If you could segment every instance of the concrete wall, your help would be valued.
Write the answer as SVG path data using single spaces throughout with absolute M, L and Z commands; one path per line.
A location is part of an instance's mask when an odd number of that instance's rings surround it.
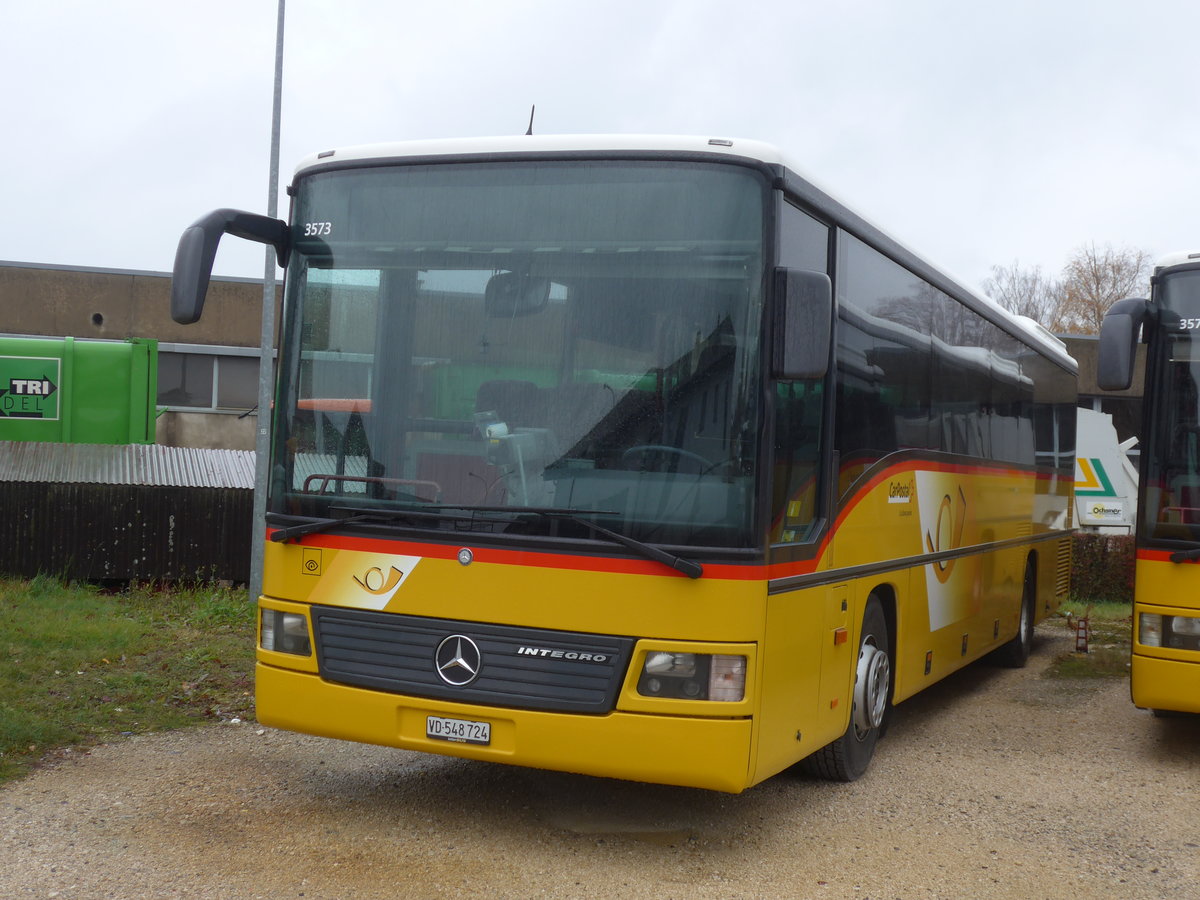
M 166 273 L 50 266 L 0 261 L 0 332 L 25 335 L 121 340 L 131 337 L 150 338 L 170 343 L 258 348 L 261 338 L 262 281 L 251 279 L 216 278 L 211 283 L 202 320 L 192 325 L 179 325 L 169 317 L 170 275 Z M 252 414 L 243 418 L 226 412 L 168 411 L 157 419 L 156 442 L 163 445 L 201 448 L 254 450 L 257 416 Z M 276 318 L 278 322 L 280 289 L 276 291 Z
M 166 342 L 256 347 L 260 344 L 262 283 L 251 279 L 215 279 L 211 284 L 203 318 L 194 325 L 179 325 L 171 319 L 169 310 L 170 274 L 160 273 L 38 266 L 0 261 L 0 332 L 61 337 L 116 339 L 144 337 Z
M 1100 390 L 1097 384 L 1098 335 L 1076 336 L 1063 336 L 1069 353 L 1079 362 L 1079 394 L 1087 396 L 1097 395 L 1114 398 L 1122 397 L 1139 398 L 1143 395 L 1146 351 L 1146 345 L 1139 343 L 1136 347 L 1136 351 L 1133 382 L 1128 390 L 1111 392 Z
M 223 413 L 189 412 L 171 410 L 161 414 L 157 419 L 156 443 L 167 446 L 200 448 L 205 449 L 256 450 L 257 413 L 251 413 L 243 417 L 233 414 Z

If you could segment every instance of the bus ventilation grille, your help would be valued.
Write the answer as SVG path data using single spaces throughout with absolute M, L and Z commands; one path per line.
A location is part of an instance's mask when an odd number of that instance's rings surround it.
M 626 638 L 503 626 L 317 606 L 312 611 L 320 676 L 328 681 L 414 696 L 516 708 L 601 714 L 612 710 L 627 669 L 634 641 Z M 472 668 L 476 665 L 471 645 L 478 649 L 477 676 L 461 687 L 447 683 L 438 673 L 438 649 L 447 638 L 469 638 L 464 645 Z M 455 682 L 466 679 L 465 669 L 458 667 L 448 673 Z
M 1057 598 L 1066 598 L 1069 593 L 1072 556 L 1072 543 L 1070 538 L 1065 538 L 1058 541 L 1056 567 L 1055 593 Z

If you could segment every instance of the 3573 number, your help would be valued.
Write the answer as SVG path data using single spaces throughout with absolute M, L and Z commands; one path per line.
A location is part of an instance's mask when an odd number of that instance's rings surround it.
M 303 232 L 305 237 L 318 237 L 327 236 L 332 233 L 332 222 L 324 221 L 326 222 L 312 222 L 304 223 L 304 230 Z

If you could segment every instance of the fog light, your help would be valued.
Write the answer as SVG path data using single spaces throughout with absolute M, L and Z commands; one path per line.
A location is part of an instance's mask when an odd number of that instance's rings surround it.
M 263 608 L 261 612 L 261 634 L 260 641 L 262 649 L 305 656 L 311 655 L 311 646 L 308 629 L 307 619 L 304 615 Z
M 1145 646 L 1156 647 L 1162 647 L 1162 616 L 1155 614 L 1141 613 L 1139 617 L 1138 634 L 1138 642 Z

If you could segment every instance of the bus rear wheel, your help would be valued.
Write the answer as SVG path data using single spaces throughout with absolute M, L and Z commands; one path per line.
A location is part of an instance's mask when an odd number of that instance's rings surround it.
M 1036 595 L 1036 574 L 1032 560 L 1027 563 L 1025 575 L 1017 635 L 1010 641 L 996 650 L 994 658 L 999 665 L 1014 668 L 1021 668 L 1026 665 L 1032 651 Z
M 846 732 L 838 739 L 805 759 L 802 764 L 804 771 L 829 780 L 848 782 L 856 780 L 865 773 L 873 756 L 876 743 L 881 736 L 890 707 L 892 680 L 888 626 L 881 602 L 873 595 L 868 601 L 863 620 L 855 678 L 851 716 Z

